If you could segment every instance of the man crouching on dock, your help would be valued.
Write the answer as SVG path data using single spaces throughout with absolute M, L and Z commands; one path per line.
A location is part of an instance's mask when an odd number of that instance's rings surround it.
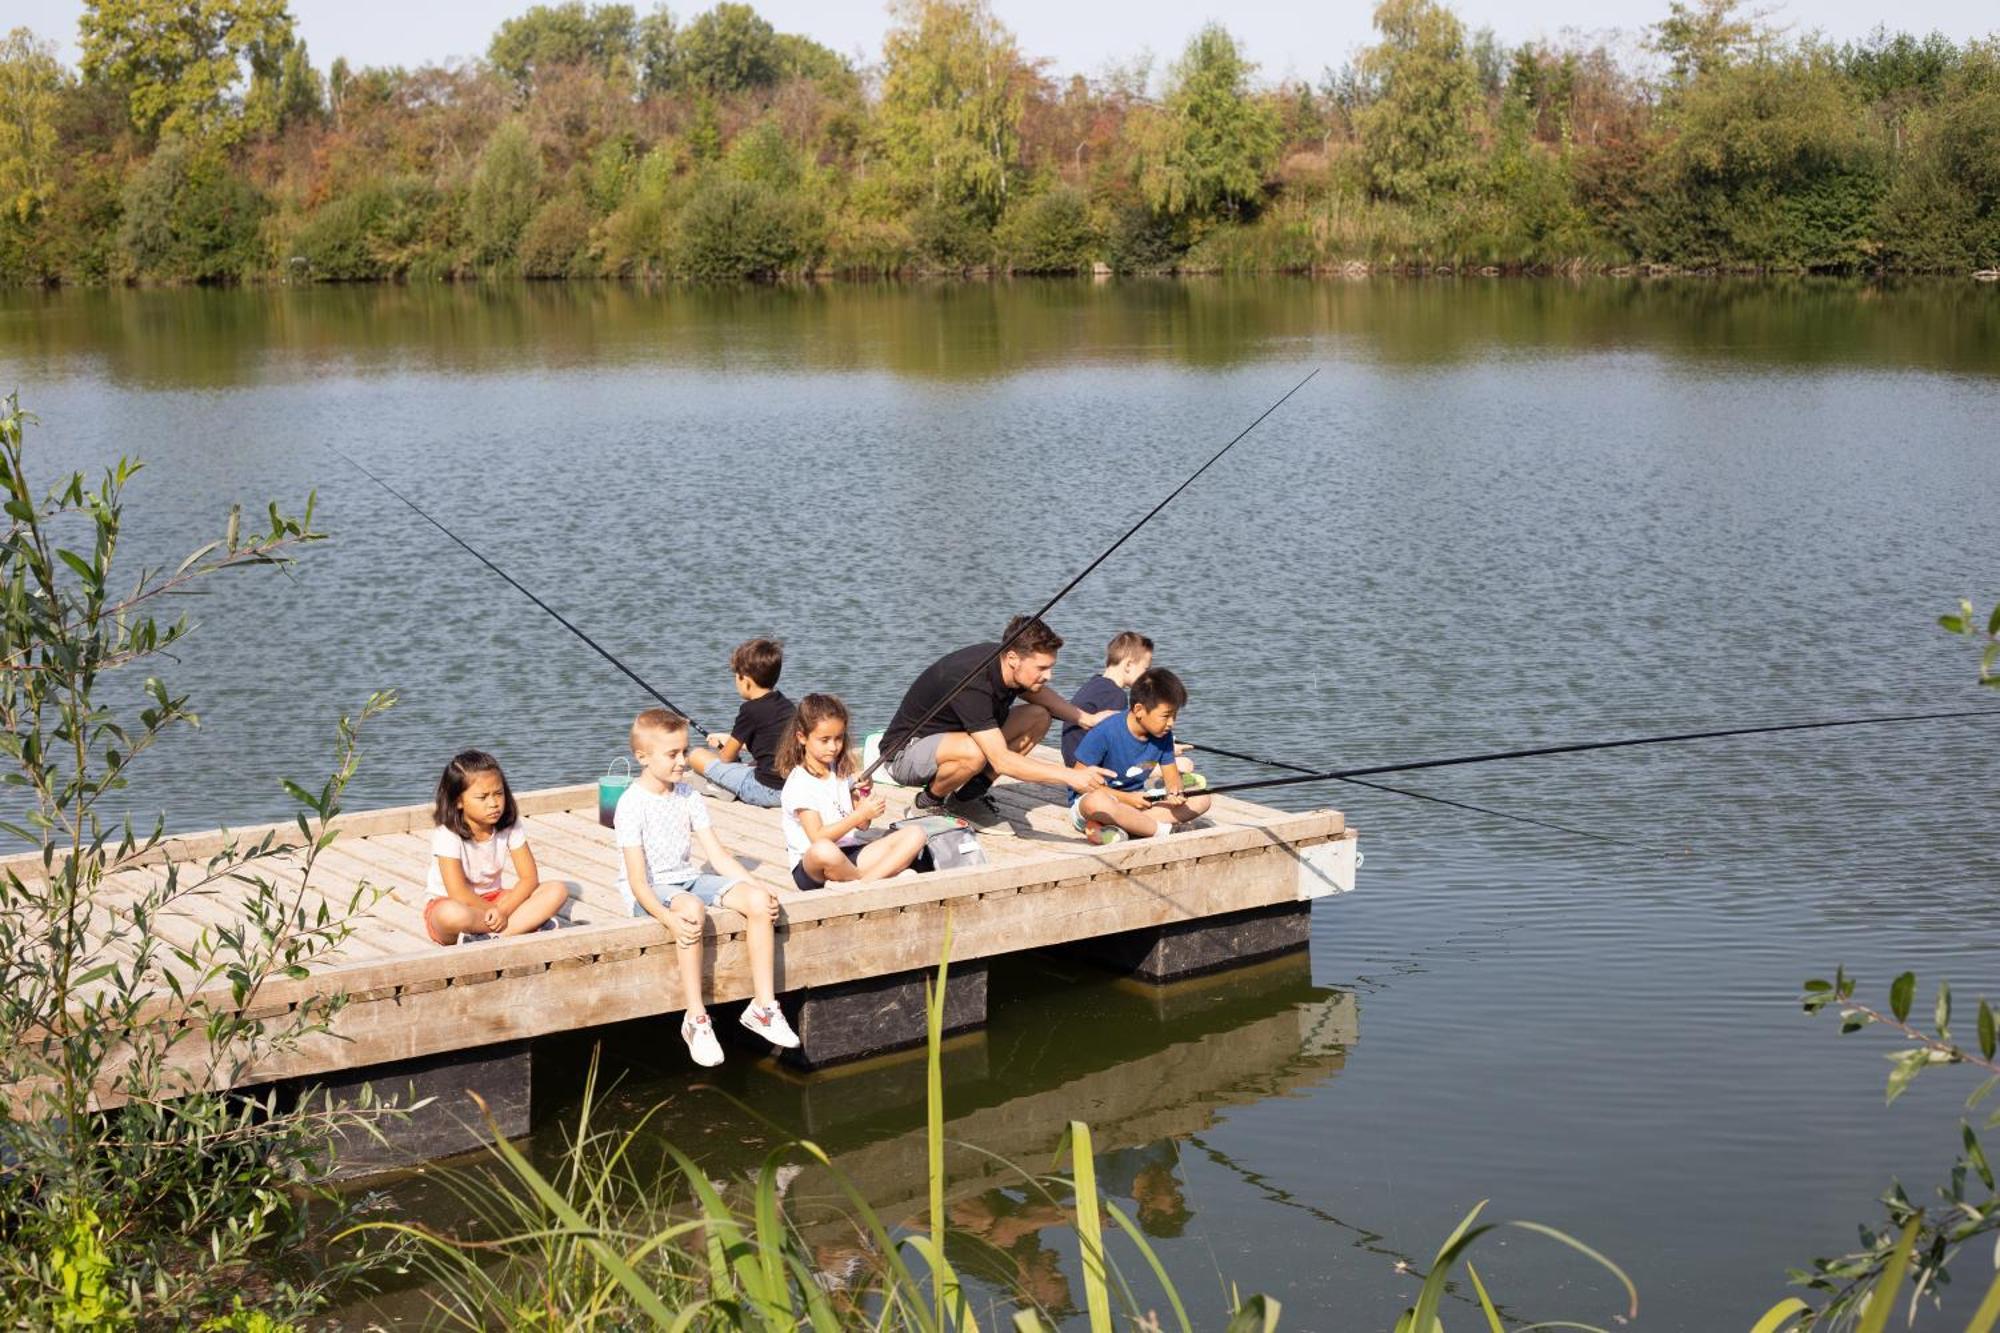
M 896 782 L 919 789 L 912 806 L 916 813 L 946 812 L 960 816 L 985 832 L 1012 833 L 1008 822 L 987 793 L 996 775 L 1028 782 L 1065 785 L 1082 794 L 1100 788 L 1109 774 L 1094 767 L 1071 768 L 1029 757 L 1055 717 L 1087 728 L 1112 715 L 1108 712 L 1083 713 L 1048 686 L 1062 639 L 1038 619 L 1019 615 L 1009 623 L 1000 643 L 976 644 L 945 655 L 929 666 L 908 690 L 884 734 L 881 748 L 891 756 L 887 769 Z

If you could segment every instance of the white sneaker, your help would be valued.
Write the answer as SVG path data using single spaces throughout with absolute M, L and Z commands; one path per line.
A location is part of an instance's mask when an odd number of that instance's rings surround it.
M 715 1067 L 723 1063 L 724 1055 L 708 1016 L 704 1014 L 691 1019 L 685 1020 L 681 1026 L 681 1035 L 696 1063 L 704 1067 Z
M 802 1042 L 788 1023 L 777 1003 L 764 1007 L 752 1004 L 745 1007 L 739 1018 L 741 1027 L 781 1048 L 796 1049 Z

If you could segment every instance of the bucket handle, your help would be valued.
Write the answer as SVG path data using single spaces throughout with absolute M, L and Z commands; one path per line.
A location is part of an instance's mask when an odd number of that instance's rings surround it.
M 631 760 L 621 757 L 613 761 L 611 765 L 607 765 L 604 776 L 610 778 L 617 776 L 624 778 L 628 783 L 631 779 Z M 623 772 L 615 775 L 612 771 L 614 766 L 622 766 Z

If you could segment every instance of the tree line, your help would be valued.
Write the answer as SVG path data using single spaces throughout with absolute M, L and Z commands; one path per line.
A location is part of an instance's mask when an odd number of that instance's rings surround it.
M 1356 263 L 1395 269 L 1605 270 L 1631 265 L 1759 271 L 1960 273 L 2000 267 L 2000 42 L 1888 32 L 1841 45 L 1776 29 L 1732 0 L 1674 0 L 1634 54 L 1587 42 L 1503 43 L 1436 0 L 1379 0 L 1374 42 L 1318 79 L 1263 83 L 1225 26 L 1205 26 L 1157 76 L 1145 57 L 1091 76 L 1058 77 L 1020 47 L 984 0 L 898 0 L 878 63 L 862 66 L 731 1 L 686 19 L 620 4 L 539 4 L 499 26 L 480 61 L 412 69 L 315 65 L 282 0 L 88 0 L 76 71 L 26 28 L 0 42 L 0 283 L 418 280 L 483 276 L 735 279 L 944 272 L 1322 271 Z

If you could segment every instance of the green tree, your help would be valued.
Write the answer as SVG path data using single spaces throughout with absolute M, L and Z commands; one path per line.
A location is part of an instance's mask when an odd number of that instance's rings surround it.
M 816 221 L 799 201 L 766 185 L 716 172 L 702 181 L 680 216 L 678 244 L 674 252 L 674 268 L 680 276 L 703 281 L 770 280 L 808 267 L 816 249 Z
M 277 133 L 293 125 L 318 120 L 326 111 L 326 83 L 312 66 L 305 42 L 294 37 L 275 50 L 253 50 L 250 59 L 252 75 L 244 106 L 245 125 L 258 132 Z
M 583 66 L 607 71 L 622 63 L 629 65 L 637 49 L 638 33 L 635 11 L 627 4 L 586 5 L 579 0 L 553 5 L 538 5 L 502 23 L 489 43 L 488 62 L 523 89 L 531 86 L 544 73 L 553 68 Z
M 675 40 L 676 72 L 680 85 L 714 95 L 774 84 L 782 75 L 776 30 L 748 4 L 721 3 L 687 23 Z
M 990 219 L 1003 205 L 1018 149 L 1025 96 L 1020 59 L 1011 34 L 993 17 L 984 0 L 896 0 L 895 21 L 885 41 L 885 62 L 877 126 L 883 152 L 908 198 L 947 208 L 971 208 Z
M 52 43 L 39 40 L 27 28 L 15 28 L 0 45 L 0 218 L 11 218 L 15 224 L 27 224 L 54 195 L 58 161 L 58 111 L 67 80 Z
M 341 997 L 314 997 L 299 1011 L 252 1019 L 267 985 L 327 959 L 377 895 L 365 886 L 341 909 L 313 911 L 307 886 L 354 765 L 354 726 L 342 720 L 339 767 L 316 794 L 286 783 L 303 802 L 297 833 L 228 840 L 217 855 L 189 858 L 119 806 L 132 768 L 197 717 L 189 699 L 156 676 L 194 625 L 159 613 L 228 571 L 287 565 L 315 533 L 310 500 L 297 518 L 272 505 L 263 532 L 233 512 L 208 543 L 181 561 L 133 572 L 124 560 L 124 493 L 140 464 L 121 458 L 95 483 L 75 472 L 45 489 L 26 469 L 28 417 L 11 397 L 0 405 L 0 486 L 6 517 L 0 543 L 0 754 L 10 794 L 4 832 L 38 852 L 0 865 L 0 1230 L 0 1320 L 11 1327 L 49 1329 L 193 1328 L 254 1292 L 261 1311 L 281 1319 L 312 1309 L 335 1274 L 308 1275 L 295 1263 L 314 1223 L 338 1222 L 347 1209 L 327 1188 L 331 1130 L 359 1123 L 312 1097 L 291 1108 L 226 1093 L 246 1066 L 323 1032 Z M 169 944 L 160 919 L 194 920 L 197 907 L 212 924 Z M 362 717 L 388 704 L 372 698 Z
M 517 119 L 504 122 L 488 140 L 472 176 L 465 203 L 465 224 L 472 246 L 474 262 L 482 266 L 507 265 L 514 260 L 521 235 L 538 208 L 544 170 L 540 152 L 526 126 Z
M 1010 271 L 1028 273 L 1075 273 L 1088 269 L 1095 259 L 1101 242 L 1084 192 L 1066 185 L 1058 185 L 1012 205 L 996 231 L 996 245 L 1004 264 Z
M 126 182 L 118 242 L 134 275 L 173 281 L 211 282 L 240 280 L 259 268 L 259 226 L 266 204 L 253 186 L 234 171 L 218 146 L 174 138 L 165 141 Z
M 639 67 L 641 90 L 648 95 L 669 91 L 677 85 L 677 27 L 673 16 L 664 5 L 659 5 L 638 22 L 635 31 L 635 49 Z
M 1671 136 L 1653 163 L 1650 231 L 1637 249 L 1656 258 L 1703 265 L 1738 263 L 1812 269 L 1852 269 L 1867 261 L 1873 250 L 1871 231 L 1883 186 L 1879 148 L 1864 133 L 1854 88 L 1824 51 L 1806 50 L 1777 58 L 1760 56 L 1720 66 L 1692 81 L 1677 98 L 1668 119 Z
M 2000 45 L 1988 43 L 1967 50 L 1963 63 L 1947 80 L 1938 106 L 1915 120 L 1908 152 L 1884 203 L 1880 224 L 1884 249 L 1892 261 L 1909 268 L 1950 271 L 2000 268 Z
M 1232 36 L 1219 24 L 1207 25 L 1191 39 L 1180 60 L 1171 67 L 1162 110 L 1141 123 L 1140 186 L 1151 206 L 1170 215 L 1236 214 L 1245 204 L 1254 205 L 1278 156 L 1279 132 L 1273 109 L 1252 96 L 1248 83 L 1255 66 L 1245 60 Z
M 1752 51 L 1760 38 L 1759 27 L 1755 19 L 1740 14 L 1741 0 L 1698 0 L 1692 5 L 1672 0 L 1669 16 L 1653 27 L 1650 45 L 1669 60 L 1671 81 L 1678 86 L 1725 67 Z
M 1372 19 L 1383 40 L 1361 54 L 1360 73 L 1376 89 L 1376 96 L 1355 114 L 1370 182 L 1380 194 L 1414 203 L 1435 203 L 1458 189 L 1470 175 L 1474 146 L 1472 116 L 1479 101 L 1480 75 L 1467 51 L 1463 26 L 1450 9 L 1434 0 L 1380 0 Z
M 234 92 L 242 77 L 244 61 L 257 49 L 279 50 L 292 39 L 292 23 L 284 0 L 204 0 L 196 5 L 177 0 L 88 0 L 80 24 L 84 74 L 126 85 L 131 122 L 143 133 L 175 133 L 232 138 L 239 130 Z

